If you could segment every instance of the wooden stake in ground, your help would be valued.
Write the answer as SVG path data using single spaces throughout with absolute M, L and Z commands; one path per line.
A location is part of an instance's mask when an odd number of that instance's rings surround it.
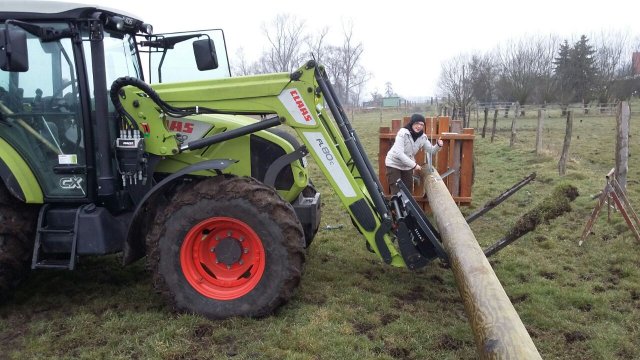
M 616 124 L 616 132 L 617 136 L 616 139 L 615 162 L 615 178 L 620 187 L 624 190 L 626 190 L 626 181 L 628 169 L 629 143 L 629 132 L 630 110 L 628 102 L 624 101 L 618 104 Z
M 562 151 L 558 165 L 559 175 L 564 176 L 566 172 L 566 163 L 568 158 L 568 154 L 571 141 L 572 131 L 573 115 L 573 111 L 568 111 L 567 114 L 566 130 L 565 135 Z
M 544 117 L 545 113 L 546 112 L 539 108 L 538 113 L 537 127 L 536 134 L 536 147 L 535 149 L 536 155 L 540 155 L 542 150 L 542 136 Z
M 512 120 L 511 128 L 510 147 L 513 147 L 514 143 L 515 145 L 516 137 L 516 122 L 517 116 L 514 116 Z
M 484 110 L 484 120 L 482 130 L 482 135 L 481 133 L 482 138 L 485 138 L 486 131 L 488 118 L 488 114 L 489 110 L 488 107 L 485 107 Z
M 496 109 L 494 113 L 491 136 L 491 143 L 493 143 L 496 131 L 497 120 L 498 114 L 498 109 Z

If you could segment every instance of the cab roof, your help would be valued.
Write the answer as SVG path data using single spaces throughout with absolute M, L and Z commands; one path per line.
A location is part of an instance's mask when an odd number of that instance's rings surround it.
M 67 2 L 51 1 L 2 1 L 0 8 L 0 20 L 12 19 L 26 21 L 31 20 L 50 21 L 63 20 L 67 21 L 93 17 L 95 13 L 106 13 L 110 15 L 119 15 L 140 21 L 139 17 L 117 9 L 89 4 Z

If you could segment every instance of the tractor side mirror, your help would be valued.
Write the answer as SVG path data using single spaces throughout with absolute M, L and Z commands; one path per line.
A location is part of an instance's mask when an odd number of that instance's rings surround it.
M 200 40 L 193 41 L 193 49 L 196 62 L 198 70 L 202 71 L 216 69 L 218 68 L 218 61 L 213 40 L 209 39 L 204 39 Z
M 16 29 L 0 29 L 0 69 L 4 71 L 21 72 L 25 72 L 29 70 L 26 32 Z

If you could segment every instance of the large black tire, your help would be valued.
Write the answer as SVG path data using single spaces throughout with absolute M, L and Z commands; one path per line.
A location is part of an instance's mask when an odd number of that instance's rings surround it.
M 154 277 L 154 284 L 176 310 L 199 314 L 212 319 L 220 319 L 238 316 L 261 317 L 268 315 L 290 299 L 299 283 L 305 258 L 305 243 L 303 230 L 291 205 L 282 199 L 274 190 L 251 178 L 217 176 L 192 183 L 183 184 L 176 189 L 167 208 L 159 211 L 154 223 L 146 239 L 149 265 Z
M 0 300 L 4 300 L 12 294 L 14 289 L 18 284 L 29 272 L 33 249 L 38 212 L 38 206 L 26 204 L 20 201 L 10 194 L 4 184 L 0 181 Z

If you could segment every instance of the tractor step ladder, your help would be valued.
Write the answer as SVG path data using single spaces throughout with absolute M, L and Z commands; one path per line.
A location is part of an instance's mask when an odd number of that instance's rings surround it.
M 80 212 L 84 206 L 76 208 L 64 207 L 54 207 L 49 204 L 45 204 L 40 211 L 38 219 L 38 227 L 35 241 L 31 269 L 63 269 L 74 270 L 77 256 L 76 252 L 78 237 L 78 220 Z

